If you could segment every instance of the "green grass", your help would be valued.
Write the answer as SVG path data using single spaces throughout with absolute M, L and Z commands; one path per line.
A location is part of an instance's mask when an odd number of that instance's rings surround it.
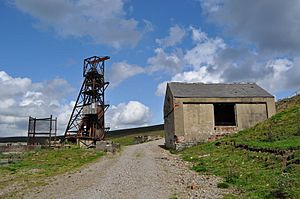
M 92 149 L 83 149 L 76 147 L 65 149 L 46 149 L 36 150 L 24 153 L 21 160 L 15 163 L 9 164 L 5 166 L 0 166 L 0 190 L 8 186 L 12 183 L 19 183 L 28 188 L 38 186 L 45 184 L 44 180 L 49 177 L 64 173 L 68 171 L 73 171 L 88 163 L 92 162 L 105 154 L 102 152 L 98 152 Z M 15 193 L 8 193 L 7 198 L 12 194 L 17 194 Z
M 135 144 L 134 141 L 134 136 L 130 135 L 127 136 L 114 138 L 109 139 L 116 143 L 118 143 L 122 146 L 132 145 Z
M 119 137 L 115 137 L 109 138 L 108 139 L 113 141 L 114 142 L 118 143 L 122 146 L 126 146 L 135 144 L 135 138 L 133 137 L 146 135 L 153 136 L 162 136 L 163 138 L 164 134 L 164 131 L 160 130 L 158 131 L 152 131 L 140 133 L 132 134 L 124 136 Z
M 234 142 L 237 144 L 245 144 L 251 146 L 263 148 L 286 149 L 291 149 L 295 148 L 300 147 L 300 105 L 296 105 L 285 110 L 280 112 L 269 119 L 263 122 L 262 122 L 251 128 L 241 131 L 237 134 L 223 139 L 223 141 L 229 141 Z
M 170 199 L 178 199 L 178 198 L 177 194 L 173 194 L 173 195 L 168 198 Z
M 236 134 L 224 138 L 217 141 L 201 144 L 179 152 L 184 160 L 189 161 L 193 163 L 192 169 L 203 174 L 211 174 L 223 177 L 225 183 L 232 187 L 238 189 L 240 194 L 238 196 L 230 195 L 226 195 L 225 198 L 300 198 L 300 165 L 294 162 L 300 158 L 300 105 L 295 105 L 283 110 L 269 119 L 251 128 L 243 130 Z M 242 149 L 235 146 L 240 144 L 260 149 L 285 150 L 287 151 L 293 149 L 292 157 L 289 164 L 286 168 L 283 163 L 283 157 L 277 154 L 271 153 L 258 152 Z
M 274 176 L 279 176 L 281 173 L 281 160 L 274 155 L 262 153 L 250 152 L 238 149 L 232 146 L 225 145 L 217 146 L 213 145 L 216 143 L 209 143 L 205 144 L 202 144 L 183 151 L 181 153 L 184 160 L 191 161 L 194 163 L 192 169 L 198 172 L 206 174 L 212 174 L 224 177 L 224 182 L 246 191 L 245 197 L 256 198 L 269 198 L 270 190 L 276 185 L 272 184 L 274 181 Z M 202 155 L 206 155 L 209 154 L 209 156 L 201 157 Z

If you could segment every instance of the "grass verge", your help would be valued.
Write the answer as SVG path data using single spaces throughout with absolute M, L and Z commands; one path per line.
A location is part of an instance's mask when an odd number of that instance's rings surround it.
M 60 149 L 44 149 L 36 150 L 24 153 L 20 161 L 3 166 L 0 167 L 0 191 L 6 189 L 13 184 L 18 184 L 20 189 L 25 189 L 47 184 L 44 180 L 49 177 L 64 173 L 68 171 L 73 171 L 88 163 L 92 162 L 105 154 L 102 152 L 97 152 L 92 149 L 83 149 L 76 147 L 70 147 L 72 148 Z M 5 195 L 0 195 L 0 197 L 15 197 L 17 193 L 17 189 L 13 189 L 15 190 L 6 191 Z

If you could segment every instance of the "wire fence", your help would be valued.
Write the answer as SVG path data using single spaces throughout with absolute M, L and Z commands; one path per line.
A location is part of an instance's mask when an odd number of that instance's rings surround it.
M 55 140 L 57 132 L 57 118 L 53 118 L 52 115 L 48 118 L 35 118 L 30 116 L 29 118 L 28 129 L 28 139 L 27 144 L 30 145 L 51 145 L 51 140 Z

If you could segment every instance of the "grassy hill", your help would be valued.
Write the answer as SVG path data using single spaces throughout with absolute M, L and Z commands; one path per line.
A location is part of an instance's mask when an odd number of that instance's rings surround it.
M 201 144 L 185 150 L 180 153 L 184 159 L 193 163 L 192 169 L 203 174 L 212 174 L 224 177 L 224 182 L 219 184 L 220 188 L 230 186 L 237 189 L 238 195 L 229 195 L 224 198 L 300 198 L 300 100 L 300 96 L 294 96 L 296 97 L 277 103 L 279 110 L 277 114 L 265 121 L 260 123 L 253 127 L 242 131 L 238 133 L 213 142 Z
M 277 102 L 276 103 L 276 108 L 277 112 L 280 112 L 288 108 L 298 104 L 299 106 L 300 102 L 300 95 L 296 95 L 296 96 L 290 98 L 286 98 L 282 99 Z

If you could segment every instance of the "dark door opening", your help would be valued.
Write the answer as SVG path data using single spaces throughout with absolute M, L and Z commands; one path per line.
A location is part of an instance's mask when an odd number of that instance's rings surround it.
M 236 126 L 235 108 L 235 104 L 227 103 L 217 103 L 219 104 L 214 104 L 214 112 L 215 126 Z

